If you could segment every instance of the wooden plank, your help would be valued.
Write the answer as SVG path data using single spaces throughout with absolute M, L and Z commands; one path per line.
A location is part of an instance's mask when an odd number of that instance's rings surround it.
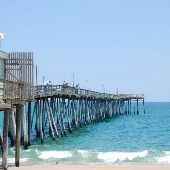
M 0 111 L 2 111 L 6 109 L 10 109 L 11 108 L 11 104 L 4 103 L 0 103 Z

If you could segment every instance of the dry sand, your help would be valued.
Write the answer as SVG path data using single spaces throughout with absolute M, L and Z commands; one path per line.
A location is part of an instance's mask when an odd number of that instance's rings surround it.
M 38 165 L 36 166 L 23 166 L 18 168 L 14 167 L 10 167 L 9 170 L 170 170 L 170 165 L 51 165 L 53 166 L 45 165 Z

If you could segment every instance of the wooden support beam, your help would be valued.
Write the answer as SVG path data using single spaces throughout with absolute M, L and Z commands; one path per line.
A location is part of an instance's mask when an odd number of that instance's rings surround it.
M 5 170 L 7 170 L 8 166 L 7 160 L 8 154 L 8 127 L 9 113 L 10 110 L 8 109 L 7 108 L 4 112 L 4 117 L 3 132 L 3 146 L 2 161 L 2 168 Z
M 43 115 L 42 108 L 42 101 L 40 98 L 39 111 L 39 120 L 40 132 L 41 144 L 45 143 L 44 142 L 44 137 L 42 125 L 42 120 L 43 122 L 42 117 L 42 113 Z
M 62 102 L 61 100 L 62 105 L 60 106 L 62 106 L 61 115 L 61 122 L 64 135 L 66 135 L 65 122 L 64 123 L 65 109 L 65 98 L 62 98 Z
M 128 115 L 130 112 L 130 102 L 128 98 Z
M 130 115 L 132 112 L 132 100 L 130 98 Z
M 21 105 L 17 104 L 19 105 L 16 105 L 16 138 L 15 153 L 15 166 L 18 167 L 20 166 L 20 130 L 21 122 L 20 124 L 21 116 Z
M 2 133 L 0 128 L 0 148 L 3 154 L 3 138 Z
M 11 109 L 9 112 L 9 124 L 8 122 L 9 126 L 8 128 L 9 130 L 9 136 L 11 143 L 12 148 L 15 144 L 16 134 L 16 125 L 14 113 L 14 109 Z
M 137 114 L 139 114 L 139 99 L 137 97 Z
M 40 108 L 39 103 L 40 105 L 39 100 L 37 100 L 36 103 L 36 113 L 35 111 L 36 115 L 36 121 L 35 123 L 36 135 L 38 139 L 40 136 L 40 123 L 39 118 Z
M 71 112 L 70 105 L 70 99 L 68 99 L 66 112 L 67 112 L 68 126 L 68 130 L 71 135 L 72 131 L 71 124 L 70 119 L 71 121 L 70 114 L 70 110 Z
M 143 105 L 144 115 L 145 113 L 145 102 L 143 98 Z
M 28 104 L 28 146 L 32 145 L 31 144 L 31 101 L 29 101 Z
M 48 118 L 49 124 L 50 129 L 53 140 L 55 140 L 55 138 L 53 126 L 51 120 L 50 114 L 49 103 L 48 99 L 46 99 L 46 105 Z
M 23 141 L 24 149 L 28 149 L 28 138 L 26 128 L 26 117 L 25 104 L 23 104 L 22 107 L 22 121 L 23 135 Z
M 49 106 L 50 116 L 53 128 L 55 132 L 55 134 L 58 138 L 59 137 L 58 128 L 57 128 L 54 116 L 55 116 L 54 105 L 54 100 L 55 99 L 51 98 Z
M 42 129 L 44 136 L 45 134 L 45 100 L 43 98 L 42 101 L 43 99 L 42 103 L 43 101 L 42 106 Z

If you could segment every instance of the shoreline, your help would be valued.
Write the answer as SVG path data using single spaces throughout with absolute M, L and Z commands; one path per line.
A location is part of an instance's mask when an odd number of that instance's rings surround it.
M 170 164 L 137 164 L 138 165 L 130 164 L 127 165 L 123 164 L 116 164 L 110 165 L 112 164 L 104 165 L 100 164 L 96 165 L 97 164 L 92 165 L 86 164 L 88 165 L 71 165 L 60 164 L 56 165 L 40 165 L 26 166 L 22 166 L 18 168 L 19 167 L 10 167 L 7 169 L 14 170 L 35 170 L 39 169 L 44 170 L 50 169 L 51 170 L 85 170 L 126 170 L 124 169 L 129 170 L 170 170 Z

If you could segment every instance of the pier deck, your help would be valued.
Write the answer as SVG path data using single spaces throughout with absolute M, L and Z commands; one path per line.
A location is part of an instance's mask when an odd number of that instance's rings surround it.
M 113 100 L 143 100 L 144 98 L 144 94 L 116 94 L 102 93 L 85 89 L 78 88 L 69 86 L 67 87 L 62 86 L 64 85 L 47 85 L 49 86 L 44 85 L 34 86 L 34 97 L 35 99 L 40 98 L 60 97 L 70 98 L 74 97 L 75 99 L 86 98 L 98 99 Z

